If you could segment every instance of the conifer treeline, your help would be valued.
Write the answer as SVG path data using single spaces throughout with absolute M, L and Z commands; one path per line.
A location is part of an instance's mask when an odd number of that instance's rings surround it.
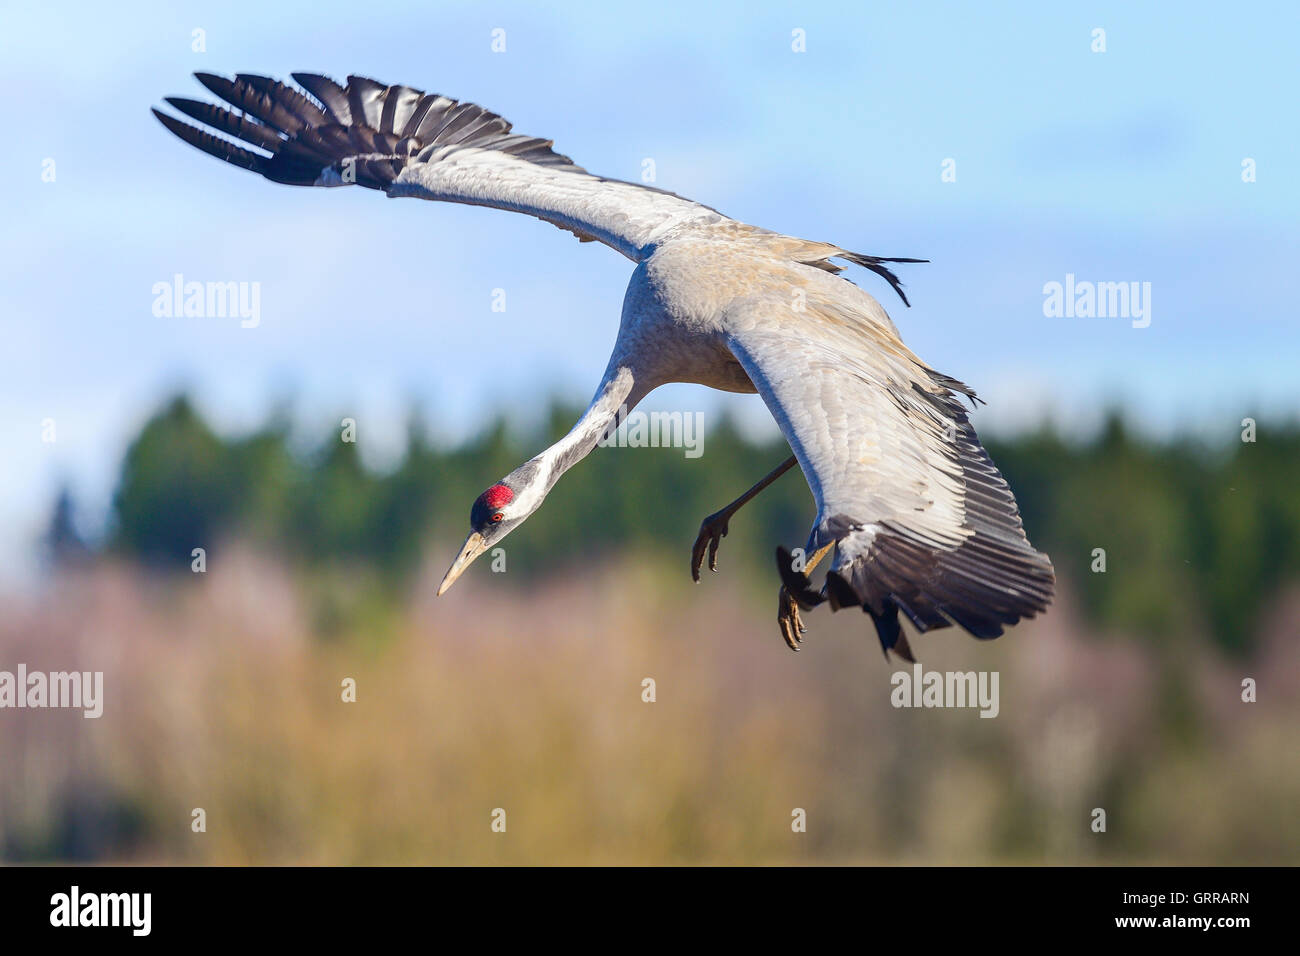
M 1122 627 L 1161 643 L 1194 632 L 1209 633 L 1226 652 L 1249 651 L 1259 613 L 1284 584 L 1300 576 L 1299 427 L 1261 428 L 1253 443 L 1227 431 L 1221 448 L 1207 450 L 1189 439 L 1154 445 L 1135 439 L 1115 415 L 1094 440 L 1068 444 L 1050 430 L 990 443 L 990 450 L 1016 491 L 1031 540 L 1049 555 L 1082 598 L 1083 609 L 1097 625 Z M 295 454 L 287 425 L 275 420 L 251 435 L 227 438 L 215 433 L 183 396 L 161 408 L 130 446 L 120 475 L 108 548 L 151 565 L 189 570 L 191 550 L 242 537 L 272 549 L 304 569 L 362 567 L 395 590 L 408 583 L 430 540 L 452 547 L 466 533 L 470 503 L 481 491 L 562 433 L 576 417 L 575 409 L 553 406 L 544 434 L 516 434 L 501 420 L 462 447 L 433 447 L 417 424 L 410 428 L 408 452 L 398 468 L 378 474 L 363 466 L 356 445 L 331 434 L 312 455 Z M 690 458 L 674 448 L 602 448 L 568 473 L 539 512 L 505 542 L 511 573 L 527 578 L 558 568 L 580 566 L 625 547 L 679 565 L 682 576 L 700 519 L 730 501 L 789 453 L 781 441 L 762 446 L 746 443 L 726 420 L 708 433 L 702 457 Z M 720 553 L 724 571 L 774 576 L 771 555 L 775 544 L 801 545 L 814 511 L 806 486 L 796 470 L 781 479 L 738 515 Z

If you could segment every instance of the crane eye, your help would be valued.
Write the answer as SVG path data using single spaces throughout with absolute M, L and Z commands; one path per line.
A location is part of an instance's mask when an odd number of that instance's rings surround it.
M 504 515 L 500 512 L 496 512 L 498 513 L 493 514 L 490 519 L 493 523 L 497 523 L 503 520 Z

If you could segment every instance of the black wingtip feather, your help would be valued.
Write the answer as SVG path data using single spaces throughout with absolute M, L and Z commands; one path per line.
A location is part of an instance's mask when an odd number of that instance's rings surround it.
M 165 128 L 184 141 L 210 155 L 241 168 L 260 173 L 265 171 L 266 157 L 246 149 L 171 117 L 155 108 L 150 108 L 152 112 Z
M 512 135 L 509 122 L 479 106 L 401 86 L 386 86 L 370 78 L 352 75 L 346 88 L 325 76 L 303 72 L 291 74 L 302 90 L 260 74 L 242 73 L 230 78 L 203 71 L 194 74 L 197 81 L 232 108 L 176 97 L 167 100 L 175 109 L 221 134 L 240 140 L 239 145 L 154 110 L 165 127 L 186 142 L 231 164 L 260 173 L 274 182 L 300 186 L 353 184 L 386 191 L 410 164 L 428 162 L 440 150 L 464 148 L 500 150 L 521 161 L 579 173 L 584 171 L 539 139 Z M 244 144 L 269 152 L 269 156 L 244 149 Z
M 345 89 L 329 77 L 317 74 L 302 72 L 291 73 L 292 78 L 318 102 L 332 122 L 342 125 L 348 125 L 351 121 L 351 114 Z
M 178 111 L 221 132 L 272 152 L 279 148 L 285 141 L 271 129 L 213 104 L 182 97 L 164 97 L 165 101 Z

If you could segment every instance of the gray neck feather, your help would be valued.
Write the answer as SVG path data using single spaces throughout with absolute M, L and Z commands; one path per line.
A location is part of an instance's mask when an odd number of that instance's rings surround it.
M 621 366 L 608 371 L 589 408 L 568 433 L 536 459 L 546 471 L 544 489 L 547 493 L 567 470 L 585 457 L 595 448 L 598 441 L 611 429 L 617 427 L 623 416 L 636 402 L 628 400 L 635 386 L 634 374 L 627 366 Z

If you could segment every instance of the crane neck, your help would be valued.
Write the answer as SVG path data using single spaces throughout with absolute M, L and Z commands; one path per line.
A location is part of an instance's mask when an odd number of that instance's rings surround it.
M 519 483 L 529 489 L 521 494 L 536 498 L 529 510 L 535 509 L 567 470 L 587 456 L 607 432 L 618 426 L 624 416 L 650 390 L 640 383 L 629 366 L 612 362 L 588 408 L 565 436 L 517 471 L 532 471 L 531 480 Z
M 629 400 L 635 388 L 635 376 L 626 365 L 608 370 L 588 408 L 566 435 L 548 449 L 544 454 L 550 465 L 547 486 L 548 491 L 568 469 L 587 456 L 606 433 L 617 426 L 630 408 Z

